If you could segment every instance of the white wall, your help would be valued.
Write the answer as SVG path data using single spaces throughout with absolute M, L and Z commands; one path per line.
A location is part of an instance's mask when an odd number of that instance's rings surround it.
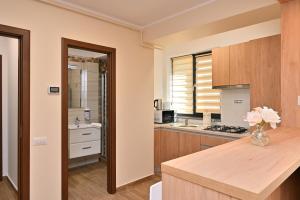
M 31 146 L 30 152 L 30 194 L 31 200 L 61 200 L 61 95 L 48 96 L 47 88 L 50 84 L 61 85 L 61 38 L 63 37 L 116 48 L 117 96 L 117 108 L 116 112 L 117 118 L 116 136 L 117 140 L 117 187 L 143 177 L 153 174 L 153 72 L 153 50 L 140 47 L 140 33 L 118 26 L 52 6 L 33 0 L 11 0 L 9 1 L 1 1 L 0 12 L 0 24 L 8 25 L 31 30 L 31 89 L 31 125 L 30 136 L 32 141 L 33 137 L 44 136 L 48 137 L 48 146 Z
M 3 116 L 3 175 L 9 178 L 17 190 L 18 182 L 18 40 L 4 37 L 0 37 L 0 53 L 3 57 L 3 62 L 2 69 L 3 73 L 2 77 L 3 99 L 3 104 L 2 102 L 3 110 L 2 114 Z
M 281 20 L 277 19 L 266 22 L 230 31 L 191 41 L 180 44 L 181 45 L 170 46 L 164 49 L 163 54 L 163 64 L 160 64 L 160 66 L 155 66 L 156 71 L 155 75 L 158 74 L 163 74 L 163 82 L 160 86 L 156 86 L 156 88 L 163 88 L 164 99 L 167 101 L 170 101 L 169 92 L 170 85 L 171 63 L 171 58 L 173 57 L 191 54 L 204 52 L 212 49 L 216 47 L 220 47 L 249 41 L 249 40 L 275 35 L 280 33 L 280 21 Z M 155 56 L 155 63 L 162 63 L 156 60 L 161 58 Z

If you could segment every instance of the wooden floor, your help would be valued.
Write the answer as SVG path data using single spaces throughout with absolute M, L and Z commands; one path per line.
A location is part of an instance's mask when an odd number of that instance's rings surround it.
M 106 167 L 104 163 L 100 163 L 94 164 L 87 166 L 70 170 L 69 175 L 69 200 L 149 200 L 149 187 L 156 182 L 160 181 L 160 177 L 149 178 L 146 180 L 141 181 L 122 187 L 118 189 L 116 194 L 112 195 L 108 194 L 106 188 Z
M 9 182 L 7 178 L 3 178 L 3 181 L 0 182 L 0 200 L 17 200 L 17 194 L 10 183 Z

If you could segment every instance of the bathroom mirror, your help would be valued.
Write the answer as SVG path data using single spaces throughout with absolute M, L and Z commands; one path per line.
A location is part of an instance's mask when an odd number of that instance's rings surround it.
M 68 67 L 68 82 L 69 104 L 69 108 L 82 108 L 82 79 L 82 63 L 78 63 L 70 61 L 69 60 Z

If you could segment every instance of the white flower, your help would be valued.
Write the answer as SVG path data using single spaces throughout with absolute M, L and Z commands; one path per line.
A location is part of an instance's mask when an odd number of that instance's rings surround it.
M 261 107 L 257 107 L 255 108 L 254 109 L 254 110 L 260 113 L 261 113 L 263 109 Z
M 277 112 L 276 113 L 273 109 L 265 107 L 261 110 L 261 116 L 262 118 L 266 123 L 270 123 L 270 125 L 274 130 L 277 127 L 276 124 L 281 122 L 280 118 Z
M 245 120 L 246 121 L 248 122 L 250 126 L 255 126 L 257 124 L 261 123 L 262 121 L 263 120 L 261 115 L 259 111 L 253 110 L 255 111 L 247 112 L 247 116 Z

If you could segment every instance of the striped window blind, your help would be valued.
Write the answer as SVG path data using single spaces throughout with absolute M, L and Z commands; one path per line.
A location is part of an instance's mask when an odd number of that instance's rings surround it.
M 195 57 L 196 61 L 196 113 L 210 112 L 211 113 L 220 113 L 220 90 L 214 89 L 212 89 L 212 57 L 211 53 L 208 54 L 198 55 Z
M 184 56 L 180 57 L 172 58 L 172 74 L 172 103 L 174 109 L 177 113 L 184 114 L 193 114 L 193 57 L 194 56 L 190 55 L 188 56 Z

